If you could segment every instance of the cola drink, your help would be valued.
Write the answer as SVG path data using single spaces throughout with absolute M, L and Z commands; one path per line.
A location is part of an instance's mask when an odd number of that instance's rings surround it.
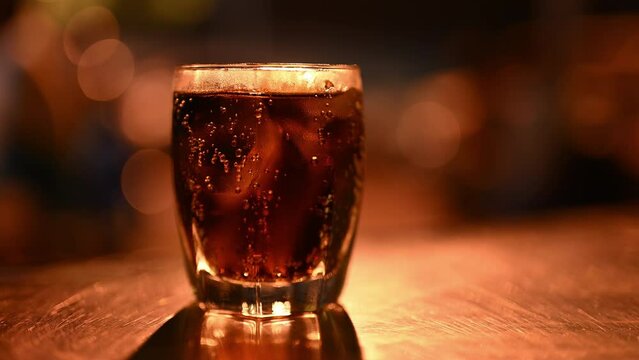
M 239 282 L 294 282 L 330 274 L 335 271 L 351 242 L 355 232 L 362 189 L 363 144 L 362 95 L 356 88 L 341 92 L 326 92 L 303 94 L 256 94 L 233 92 L 174 92 L 173 150 L 175 187 L 186 257 L 196 268 L 220 279 Z

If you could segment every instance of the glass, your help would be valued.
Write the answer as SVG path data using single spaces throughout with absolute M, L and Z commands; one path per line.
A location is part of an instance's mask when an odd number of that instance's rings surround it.
M 174 175 L 182 242 L 188 273 L 200 301 L 212 307 L 238 312 L 250 316 L 280 316 L 315 310 L 336 301 L 342 288 L 357 226 L 363 181 L 363 155 L 362 89 L 359 68 L 354 65 L 295 64 L 232 64 L 228 65 L 190 65 L 177 68 L 174 79 L 173 144 Z

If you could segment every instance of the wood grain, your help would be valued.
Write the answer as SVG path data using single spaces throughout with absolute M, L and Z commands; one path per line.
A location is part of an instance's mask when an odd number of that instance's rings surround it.
M 341 300 L 353 323 L 359 343 L 352 353 L 357 358 L 359 350 L 366 359 L 639 359 L 639 212 L 635 209 L 616 210 L 581 210 L 505 225 L 487 224 L 445 233 L 410 232 L 363 236 L 358 239 L 346 288 Z M 120 359 L 151 351 L 162 331 L 162 343 L 180 345 L 185 335 L 169 319 L 194 301 L 178 255 L 148 252 L 38 268 L 0 269 L 0 358 L 37 359 Z M 210 346 L 198 353 L 198 358 L 214 358 L 219 350 Z M 196 344 L 201 344 L 204 330 L 192 332 Z M 245 358 L 263 358 L 247 350 Z M 339 325 L 328 331 L 343 332 L 346 327 Z M 208 333 L 220 335 L 209 323 Z M 235 331 L 232 336 L 238 339 L 246 334 Z

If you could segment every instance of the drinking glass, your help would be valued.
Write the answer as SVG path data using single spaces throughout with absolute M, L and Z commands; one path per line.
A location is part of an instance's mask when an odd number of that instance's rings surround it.
M 362 88 L 359 68 L 355 65 L 247 63 L 216 65 L 187 65 L 176 68 L 174 79 L 172 151 L 180 233 L 187 270 L 199 301 L 207 306 L 252 316 L 282 316 L 318 309 L 324 305 L 336 301 L 343 285 L 356 231 L 362 194 L 364 143 L 362 115 Z

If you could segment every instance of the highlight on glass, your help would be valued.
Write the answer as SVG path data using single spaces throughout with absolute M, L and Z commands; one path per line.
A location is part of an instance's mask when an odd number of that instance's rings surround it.
M 364 128 L 362 118 L 362 88 L 359 68 L 354 65 L 300 64 L 270 64 L 186 65 L 175 70 L 172 136 L 175 189 L 177 198 L 181 236 L 188 273 L 200 302 L 214 308 L 228 310 L 248 316 L 282 316 L 318 309 L 324 305 L 336 301 L 342 288 L 356 231 L 362 194 L 364 145 Z

